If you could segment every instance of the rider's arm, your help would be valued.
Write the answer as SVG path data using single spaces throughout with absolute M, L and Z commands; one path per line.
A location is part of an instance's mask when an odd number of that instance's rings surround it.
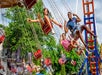
M 58 22 L 53 19 L 50 20 L 57 25 L 62 28 L 62 25 L 58 23 Z
M 62 44 L 62 35 L 60 35 L 60 44 Z
M 27 18 L 27 21 L 30 22 L 40 22 L 40 20 L 38 19 L 33 20 L 29 18 Z
M 66 34 L 68 31 L 68 27 L 66 27 L 67 22 L 65 20 L 64 25 L 64 30 Z
M 73 16 L 77 16 L 76 17 L 77 22 L 81 22 L 81 19 L 80 18 L 77 14 L 73 14 Z

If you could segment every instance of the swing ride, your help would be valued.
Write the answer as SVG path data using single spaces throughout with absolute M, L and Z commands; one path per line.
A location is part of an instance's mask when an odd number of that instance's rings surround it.
M 87 49 L 89 49 L 92 53 L 93 54 L 88 54 L 88 52 L 86 52 L 86 54 L 87 58 L 85 58 L 79 71 L 79 74 L 77 75 L 81 75 L 83 69 L 85 64 L 87 64 L 87 69 L 86 67 L 87 71 L 87 74 L 90 75 L 100 75 L 100 67 L 99 67 L 101 59 L 100 58 L 100 57 L 97 46 L 97 42 L 96 38 L 92 38 L 92 35 L 89 35 L 87 31 L 85 31 L 85 41 L 88 45 Z M 89 27 L 92 32 L 96 35 L 95 19 L 94 12 L 94 0 L 82 0 L 83 8 L 84 20 L 84 24 Z M 0 8 L 4 8 L 13 7 L 17 5 L 20 6 L 22 6 L 22 2 L 24 4 L 27 9 L 31 9 L 33 5 L 38 1 L 36 0 L 4 0 L 2 1 L 0 0 Z M 40 21 L 41 27 L 43 31 L 45 34 L 49 34 L 50 31 L 51 33 L 51 27 L 50 29 L 49 25 L 45 24 L 42 19 L 40 14 L 37 15 L 37 16 Z M 34 51 L 34 55 L 35 59 L 40 59 L 42 56 L 42 50 L 38 49 L 35 53 Z M 51 64 L 51 59 L 47 58 L 46 58 L 44 62 L 47 66 L 51 65 L 52 63 Z M 4 41 L 5 37 L 5 35 L 0 35 L 0 43 L 2 43 Z M 59 60 L 59 64 L 61 65 L 65 64 L 64 60 L 61 58 Z M 65 19 L 63 15 L 60 15 L 63 17 L 61 18 L 60 19 L 61 22 L 63 20 L 61 19 Z M 59 10 L 57 9 L 59 12 L 60 13 L 56 15 L 58 15 L 61 14 Z M 53 7 L 57 7 L 53 4 L 51 4 L 55 6 Z M 65 7 L 67 8 L 67 4 Z M 77 4 L 78 6 L 78 1 Z M 51 2 L 50 0 L 49 2 Z M 54 10 L 53 12 L 55 12 Z
M 0 8 L 6 8 L 13 7 L 19 5 L 17 6 L 23 7 L 23 3 L 25 5 L 27 9 L 29 9 L 38 1 L 36 0 L 0 0 Z

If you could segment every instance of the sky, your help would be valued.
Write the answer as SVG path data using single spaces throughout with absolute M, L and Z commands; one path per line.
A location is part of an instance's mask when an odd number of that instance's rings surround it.
M 78 0 L 78 5 L 76 7 L 77 1 L 77 0 L 43 0 L 43 2 L 44 6 L 48 8 L 53 18 L 59 22 L 59 23 L 63 24 L 65 19 L 67 21 L 68 20 L 67 16 L 67 12 L 70 11 L 77 14 L 82 20 L 82 22 L 79 24 L 85 24 L 83 22 L 83 13 L 82 4 L 82 0 Z M 94 0 L 95 15 L 96 25 L 96 29 L 98 37 L 96 38 L 98 38 L 98 42 L 101 43 L 102 43 L 102 39 L 101 41 L 102 35 L 102 3 L 101 5 L 102 1 L 102 0 Z M 3 23 L 4 25 L 8 25 L 9 20 L 8 20 L 1 15 L 4 14 L 4 10 L 0 9 L 0 24 Z M 61 33 L 63 32 L 58 26 L 54 25 L 54 29 L 56 33 L 56 35 L 54 35 L 57 40 L 59 38 Z
M 44 6 L 48 8 L 55 20 L 56 20 L 60 23 L 63 24 L 64 22 L 64 20 L 68 20 L 67 16 L 67 12 L 70 11 L 77 14 L 82 20 L 83 21 L 79 24 L 84 24 L 83 19 L 83 11 L 82 4 L 82 0 L 78 0 L 78 4 L 77 5 L 77 0 L 43 0 Z M 101 45 L 102 42 L 101 37 L 102 39 L 102 3 L 101 5 L 102 1 L 102 0 L 94 0 L 94 5 L 95 13 L 96 27 L 98 41 Z M 58 35 L 58 31 L 59 31 L 59 29 L 57 26 L 57 29 L 56 28 L 56 27 L 55 25 L 55 30 L 56 30 L 58 30 L 56 35 L 55 34 L 56 38 L 60 36 L 59 34 L 63 31 L 60 30 L 61 31 Z M 58 11 L 59 9 L 59 11 L 62 16 L 59 17 L 58 15 L 60 13 L 56 12 Z M 62 17 L 64 17 L 64 19 L 62 19 L 62 22 L 58 20 L 62 18 Z M 57 15 L 58 17 L 58 18 L 57 20 L 55 15 Z M 50 9 L 52 8 L 56 10 L 54 10 Z
M 0 9 L 0 24 L 2 24 L 6 26 L 9 24 L 10 20 L 4 17 L 5 13 L 5 9 Z

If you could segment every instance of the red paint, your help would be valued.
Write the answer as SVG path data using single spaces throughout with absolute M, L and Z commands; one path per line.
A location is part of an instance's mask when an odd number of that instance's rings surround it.
M 5 36 L 3 35 L 1 36 L 0 37 L 0 43 L 1 43 L 5 40 Z
M 42 54 L 42 52 L 39 48 L 34 54 L 35 59 L 37 59 L 41 58 Z
M 44 62 L 46 65 L 47 66 L 51 65 L 52 63 L 51 64 L 51 59 L 50 58 L 46 58 Z

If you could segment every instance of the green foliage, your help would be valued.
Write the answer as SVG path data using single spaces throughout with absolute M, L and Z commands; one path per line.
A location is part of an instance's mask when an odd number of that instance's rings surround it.
M 61 75 L 66 75 L 65 65 L 62 65 L 61 68 Z
M 1 24 L 0 23 L 0 28 L 6 29 L 5 28 L 5 26 Z

